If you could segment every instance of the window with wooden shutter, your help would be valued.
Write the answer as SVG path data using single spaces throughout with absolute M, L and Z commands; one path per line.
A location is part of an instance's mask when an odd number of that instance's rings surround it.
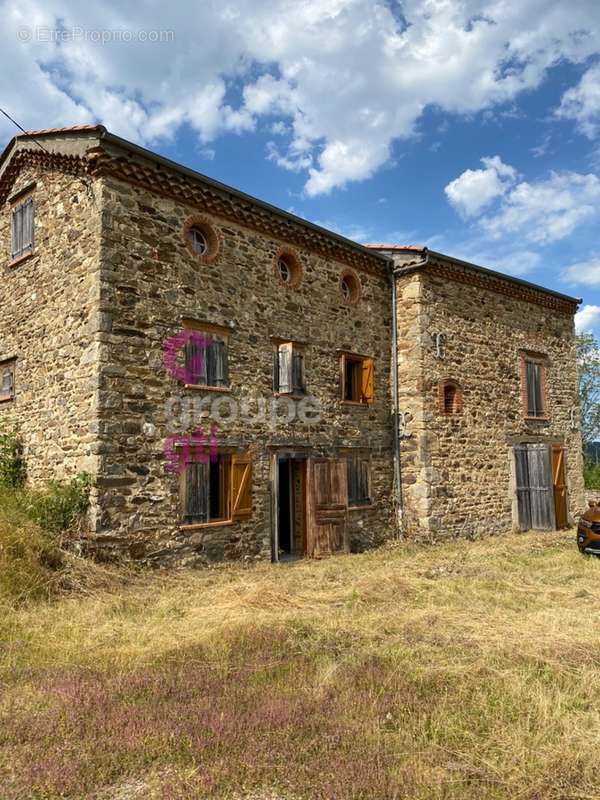
M 200 453 L 193 451 L 190 460 L 183 475 L 183 509 L 182 520 L 184 525 L 198 525 L 229 521 L 231 517 L 231 481 L 232 459 L 230 454 L 221 452 L 211 457 L 205 452 Z
M 349 403 L 366 404 L 372 403 L 374 399 L 374 359 L 350 354 L 343 354 L 341 362 L 341 388 L 342 400 Z
M 546 365 L 543 358 L 530 356 L 522 353 L 521 360 L 521 389 L 523 412 L 526 417 L 536 419 L 547 417 L 546 385 Z
M 348 502 L 350 507 L 357 507 L 371 504 L 370 487 L 370 464 L 368 458 L 355 454 L 348 455 L 347 464 Z
M 203 387 L 221 389 L 229 389 L 228 337 L 226 329 L 217 326 L 184 320 L 184 329 L 190 332 L 183 348 L 183 363 L 186 387 Z
M 251 456 L 247 453 L 235 453 L 219 452 L 217 456 L 209 457 L 207 453 L 192 452 L 190 462 L 186 467 L 182 477 L 182 527 L 233 522 L 250 518 L 252 514 L 252 469 Z
M 0 363 L 0 402 L 4 402 L 13 400 L 15 395 L 15 372 L 16 362 L 13 358 L 13 360 Z
M 293 342 L 278 343 L 274 352 L 274 378 L 273 389 L 275 393 L 282 394 L 305 395 L 304 364 L 304 352 L 302 347 Z
M 20 258 L 32 252 L 34 248 L 34 205 L 33 198 L 29 197 L 28 199 L 14 206 L 11 213 L 11 256 L 13 260 Z

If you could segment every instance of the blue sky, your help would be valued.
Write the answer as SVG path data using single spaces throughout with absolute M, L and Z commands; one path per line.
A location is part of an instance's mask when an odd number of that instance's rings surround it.
M 0 34 L 0 104 L 28 129 L 100 120 L 114 132 L 310 220 L 362 242 L 418 243 L 585 298 L 578 325 L 600 334 L 600 5 L 596 0 L 406 0 L 232 0 L 172 3 L 166 8 L 151 0 L 126 10 L 115 0 L 103 0 L 84 10 L 74 0 L 2 0 L 4 27 Z M 2 120 L 0 138 L 6 142 L 15 131 Z

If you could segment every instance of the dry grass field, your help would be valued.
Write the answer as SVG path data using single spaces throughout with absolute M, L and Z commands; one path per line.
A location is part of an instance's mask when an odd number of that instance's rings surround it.
M 95 798 L 102 800 L 214 798 L 218 799 L 437 800 L 580 800 L 600 797 L 600 774 L 595 759 L 600 750 L 600 562 L 579 556 L 572 533 L 514 535 L 473 542 L 454 542 L 434 547 L 395 544 L 372 553 L 282 565 L 237 566 L 173 573 L 119 573 L 93 566 L 96 580 L 29 604 L 0 598 L 0 796 L 2 800 Z

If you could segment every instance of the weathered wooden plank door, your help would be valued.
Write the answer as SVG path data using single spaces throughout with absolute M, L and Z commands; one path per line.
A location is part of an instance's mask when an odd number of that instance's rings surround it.
M 568 527 L 567 490 L 565 472 L 565 455 L 564 448 L 560 446 L 552 446 L 552 461 L 553 487 L 556 524 L 557 529 L 562 529 Z
M 519 515 L 519 523 L 522 530 L 553 530 L 555 526 L 554 501 L 550 452 L 548 445 L 541 443 L 517 445 L 514 449 L 515 453 L 517 493 Z
M 347 472 L 345 459 L 310 458 L 308 464 L 306 556 L 318 558 L 349 549 L 347 526 Z

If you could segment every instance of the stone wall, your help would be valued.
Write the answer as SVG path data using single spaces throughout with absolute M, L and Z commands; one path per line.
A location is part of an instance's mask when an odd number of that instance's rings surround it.
M 95 526 L 99 540 L 140 557 L 162 559 L 174 552 L 188 559 L 269 557 L 271 549 L 271 509 L 270 482 L 273 453 L 277 447 L 333 455 L 342 447 L 362 447 L 372 455 L 373 508 L 349 512 L 352 544 L 357 550 L 393 535 L 392 489 L 393 471 L 390 396 L 391 310 L 385 268 L 378 274 L 360 273 L 361 298 L 357 305 L 344 304 L 339 283 L 345 265 L 304 250 L 296 250 L 304 274 L 296 289 L 281 285 L 274 271 L 274 256 L 287 244 L 184 204 L 129 185 L 114 178 L 106 178 L 102 189 L 102 261 L 99 437 L 101 456 L 99 483 L 101 495 Z M 191 431 L 193 426 L 183 413 L 206 397 L 239 403 L 260 398 L 270 403 L 273 397 L 273 337 L 305 343 L 306 391 L 321 403 L 321 420 L 310 427 L 297 419 L 289 424 L 267 420 L 230 419 L 219 422 L 218 439 L 221 446 L 247 447 L 253 455 L 253 515 L 249 521 L 187 531 L 178 529 L 179 478 L 165 472 L 164 442 L 170 436 Z M 186 388 L 163 367 L 164 340 L 178 332 L 185 317 L 229 329 L 229 363 L 231 392 L 220 394 Z M 339 402 L 340 351 L 354 352 L 375 358 L 375 402 L 369 406 L 349 406 Z M 201 213 L 220 241 L 219 257 L 207 264 L 191 253 L 182 235 L 187 219 Z M 209 425 L 209 420 L 196 417 L 193 424 Z
M 0 361 L 16 357 L 15 400 L 0 403 L 0 424 L 17 425 L 24 444 L 29 482 L 34 483 L 51 478 L 69 478 L 82 471 L 95 472 L 97 459 L 95 448 L 97 430 L 94 426 L 97 382 L 95 331 L 97 323 L 99 252 L 99 216 L 95 198 L 99 187 L 91 181 L 86 185 L 78 179 L 58 171 L 41 171 L 30 168 L 22 171 L 11 190 L 11 197 L 27 187 L 32 187 L 35 209 L 35 249 L 33 254 L 13 264 L 11 260 L 11 202 L 0 205 L 0 306 L 2 310 L 0 329 Z
M 413 417 L 407 429 L 412 437 L 405 442 L 403 463 L 407 486 L 405 491 L 408 533 L 434 539 L 443 537 L 507 531 L 515 522 L 515 491 L 512 463 L 512 447 L 516 442 L 537 441 L 565 446 L 570 515 L 580 511 L 584 503 L 581 440 L 578 429 L 578 406 L 573 315 L 458 281 L 437 273 L 441 265 L 434 262 L 421 272 L 404 278 L 399 303 L 401 315 L 408 304 L 407 328 L 403 329 L 399 360 L 401 373 L 408 388 L 403 401 Z M 548 358 L 547 383 L 549 421 L 529 421 L 524 418 L 521 406 L 520 350 L 545 354 Z M 438 385 L 446 379 L 457 381 L 463 391 L 462 413 L 448 416 L 439 412 Z M 445 358 L 437 358 L 435 337 L 439 332 L 445 336 Z M 408 365 L 402 355 L 405 348 L 420 368 Z

